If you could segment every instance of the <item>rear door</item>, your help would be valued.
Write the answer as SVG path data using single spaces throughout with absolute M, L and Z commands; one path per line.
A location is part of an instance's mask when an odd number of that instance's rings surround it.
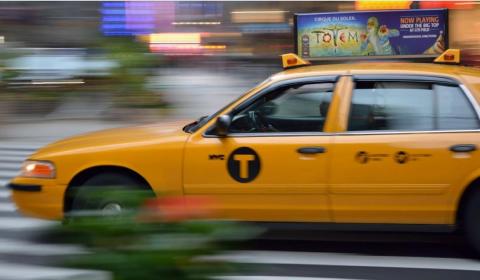
M 477 150 L 479 142 L 479 132 L 478 107 L 465 89 L 454 80 L 434 77 L 380 75 L 382 76 L 354 76 L 354 84 L 346 130 L 337 134 L 334 140 L 334 149 L 332 157 L 331 193 L 334 221 L 352 223 L 400 223 L 423 224 L 452 224 L 455 211 L 456 203 L 452 191 L 460 186 L 465 178 L 480 165 L 480 156 Z

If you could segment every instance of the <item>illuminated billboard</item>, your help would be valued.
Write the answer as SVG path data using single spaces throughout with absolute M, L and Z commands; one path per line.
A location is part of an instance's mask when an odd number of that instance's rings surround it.
M 305 59 L 321 59 L 347 57 L 362 57 L 366 56 L 387 57 L 397 56 L 406 57 L 435 57 L 448 48 L 447 21 L 448 17 L 446 9 L 434 9 L 430 10 L 410 10 L 355 12 L 300 14 L 295 14 L 296 53 Z

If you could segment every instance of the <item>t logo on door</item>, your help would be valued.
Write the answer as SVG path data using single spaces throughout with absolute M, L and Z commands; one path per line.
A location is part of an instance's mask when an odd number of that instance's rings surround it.
M 240 147 L 233 151 L 228 158 L 227 167 L 229 173 L 232 178 L 241 183 L 245 183 L 253 181 L 258 175 L 260 171 L 260 159 L 257 153 L 253 149 L 246 147 Z

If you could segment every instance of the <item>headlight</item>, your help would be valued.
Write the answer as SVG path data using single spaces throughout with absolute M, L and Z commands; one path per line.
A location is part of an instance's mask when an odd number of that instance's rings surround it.
M 20 177 L 35 178 L 55 178 L 56 173 L 55 171 L 55 167 L 53 163 L 46 161 L 25 161 L 22 166 L 21 168 Z

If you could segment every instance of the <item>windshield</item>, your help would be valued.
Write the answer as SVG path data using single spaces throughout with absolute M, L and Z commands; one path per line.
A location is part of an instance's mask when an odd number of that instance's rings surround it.
M 244 97 L 246 95 L 250 93 L 255 89 L 259 87 L 268 83 L 271 79 L 270 76 L 269 78 L 258 84 L 241 96 L 224 106 L 213 114 L 212 115 L 200 117 L 199 119 L 191 123 L 186 125 L 183 129 L 184 131 L 188 133 L 192 133 L 198 130 L 212 119 L 236 102 L 240 99 Z

